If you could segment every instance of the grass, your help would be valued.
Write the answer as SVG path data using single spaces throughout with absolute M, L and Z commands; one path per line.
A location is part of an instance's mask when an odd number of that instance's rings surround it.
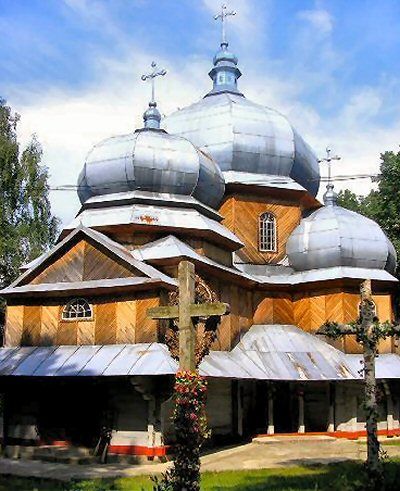
M 280 491 L 307 490 L 314 491 L 319 490 L 348 491 L 362 488 L 360 481 L 363 474 L 361 464 L 352 462 L 328 465 L 300 466 L 277 469 L 269 469 L 212 473 L 205 472 L 202 477 L 202 490 L 225 491 L 260 491 L 271 490 Z M 152 484 L 148 477 L 86 480 L 63 483 L 51 480 L 32 478 L 22 478 L 10 476 L 0 476 L 0 491 L 152 491 Z M 390 461 L 385 464 L 385 472 L 388 482 L 387 491 L 399 489 L 398 483 L 400 478 L 400 461 Z
M 400 438 L 395 438 L 393 439 L 385 439 L 384 441 L 380 441 L 380 444 L 383 448 L 387 446 L 400 446 Z M 367 446 L 367 441 L 365 440 L 360 440 L 356 443 Z

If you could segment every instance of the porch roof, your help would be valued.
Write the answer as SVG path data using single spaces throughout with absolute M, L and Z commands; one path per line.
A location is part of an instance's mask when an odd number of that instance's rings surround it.
M 245 334 L 239 344 L 231 351 L 211 351 L 200 364 L 200 372 L 203 376 L 222 378 L 294 381 L 360 380 L 361 355 L 347 355 L 328 344 L 320 337 L 305 332 L 294 326 L 288 325 L 255 325 Z M 159 343 L 140 343 L 127 345 L 96 345 L 0 348 L 0 376 L 25 376 L 30 377 L 69 376 L 125 376 L 148 375 L 174 375 L 178 368 L 178 364 L 170 355 L 166 345 Z M 377 378 L 384 379 L 400 378 L 400 356 L 393 354 L 382 354 L 377 358 L 376 365 Z

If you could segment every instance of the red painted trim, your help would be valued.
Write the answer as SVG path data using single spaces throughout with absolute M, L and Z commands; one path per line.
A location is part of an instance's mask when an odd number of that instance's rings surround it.
M 129 455 L 135 455 L 153 457 L 158 457 L 165 456 L 170 448 L 169 446 L 151 447 L 142 446 L 136 445 L 110 445 L 108 450 L 110 454 Z
M 285 433 L 263 434 L 259 434 L 255 437 L 276 437 L 278 436 L 297 437 L 301 439 L 302 437 L 315 436 L 329 436 L 337 438 L 343 438 L 353 440 L 363 437 L 367 436 L 366 430 L 361 430 L 357 431 L 345 431 L 323 432 L 316 432 L 294 433 Z M 399 429 L 387 430 L 378 430 L 378 436 L 384 436 L 389 437 L 400 436 L 400 427 Z
M 61 447 L 70 447 L 72 446 L 71 442 L 70 442 L 66 440 L 52 440 L 54 441 L 50 441 L 47 445 Z M 46 443 L 41 443 L 41 445 L 46 445 Z

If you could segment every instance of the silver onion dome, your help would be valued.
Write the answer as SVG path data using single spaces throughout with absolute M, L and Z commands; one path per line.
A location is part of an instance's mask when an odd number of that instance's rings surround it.
M 324 197 L 325 206 L 318 209 L 306 218 L 302 219 L 299 225 L 292 233 L 287 242 L 286 249 L 290 265 L 297 271 L 343 266 L 371 269 L 380 269 L 393 273 L 396 268 L 396 253 L 392 244 L 377 223 L 359 214 L 337 205 L 337 196 L 333 189 L 333 185 L 329 184 Z
M 207 152 L 215 159 L 223 172 L 227 183 L 231 172 L 240 173 L 245 183 L 245 177 L 252 174 L 270 176 L 283 176 L 291 178 L 315 196 L 318 192 L 320 177 L 318 161 L 311 149 L 283 115 L 274 110 L 248 100 L 238 91 L 237 80 L 242 74 L 237 67 L 237 58 L 228 49 L 228 42 L 221 43 L 221 48 L 214 57 L 214 66 L 209 74 L 213 81 L 213 88 L 203 99 L 196 103 L 173 113 L 164 120 L 164 126 L 170 133 L 182 135 Z
M 108 138 L 95 145 L 89 153 L 78 180 L 78 195 L 82 203 L 93 196 L 137 190 L 191 196 L 209 206 L 216 208 L 220 203 L 224 194 L 225 185 L 222 173 L 211 157 L 183 137 L 169 134 L 159 128 L 160 114 L 153 100 L 144 114 L 145 127 L 130 134 Z

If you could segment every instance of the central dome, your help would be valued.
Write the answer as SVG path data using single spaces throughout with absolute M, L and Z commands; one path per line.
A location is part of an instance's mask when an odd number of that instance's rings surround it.
M 235 181 L 246 183 L 246 175 L 269 176 L 282 176 L 291 178 L 315 196 L 318 192 L 320 177 L 318 160 L 311 149 L 283 115 L 274 110 L 248 100 L 238 91 L 237 80 L 241 74 L 237 66 L 237 57 L 227 50 L 226 42 L 214 58 L 214 66 L 209 75 L 213 80 L 213 89 L 200 101 L 172 114 L 165 119 L 164 126 L 170 133 L 182 135 L 207 152 L 215 159 L 224 174 L 225 180 L 229 184 L 231 172 L 242 173 L 235 176 Z

